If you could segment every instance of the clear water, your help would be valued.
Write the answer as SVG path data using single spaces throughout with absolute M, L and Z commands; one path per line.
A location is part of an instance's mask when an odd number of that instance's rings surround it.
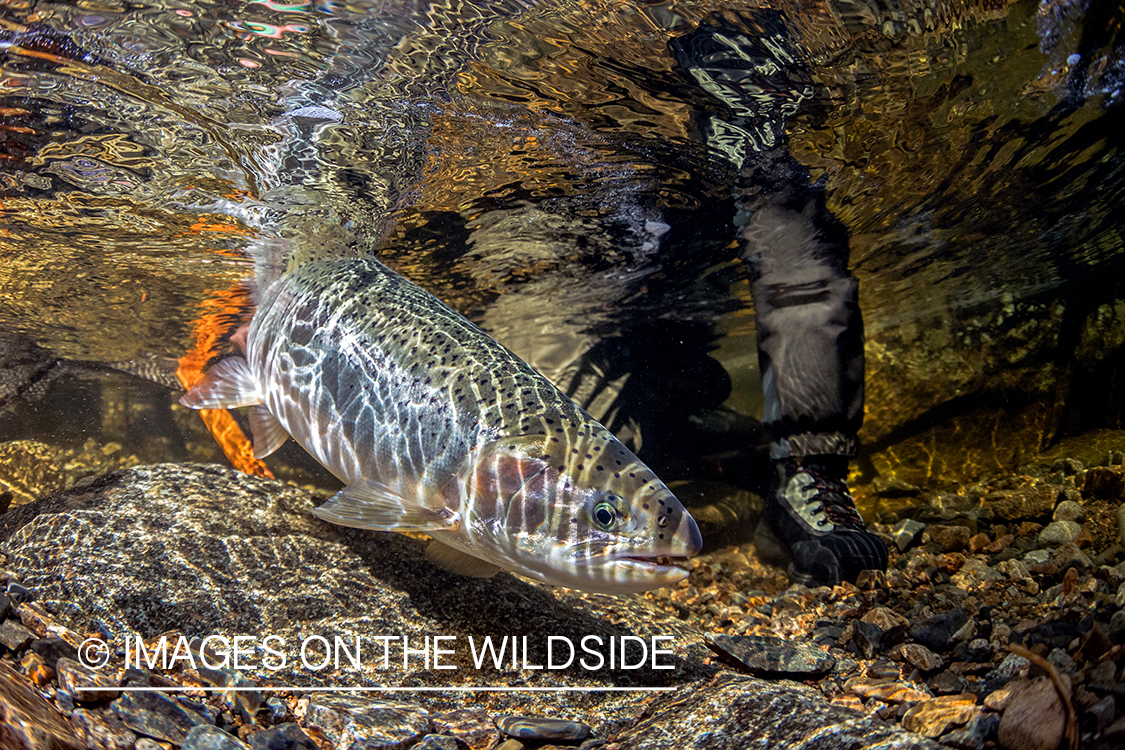
M 718 13 L 732 20 L 760 17 L 753 3 L 467 2 L 45 2 L 25 0 L 0 7 L 0 367 L 0 480 L 31 496 L 44 466 L 22 440 L 47 444 L 55 484 L 130 461 L 224 460 L 198 417 L 174 406 L 176 390 L 91 363 L 129 362 L 194 367 L 230 349 L 229 335 L 247 313 L 240 282 L 252 272 L 245 249 L 264 220 L 296 239 L 307 255 L 372 252 L 476 321 L 634 438 L 666 477 L 754 485 L 760 408 L 752 307 L 734 239 L 731 167 L 704 145 L 700 125 L 723 109 L 678 69 L 667 44 Z M 942 471 L 970 475 L 1029 459 L 1071 434 L 1122 427 L 1121 356 L 1125 342 L 1123 207 L 1125 188 L 1122 15 L 1113 3 L 835 2 L 781 13 L 815 89 L 787 124 L 791 149 L 828 187 L 830 206 L 849 228 L 869 342 L 866 479 L 878 474 L 935 480 Z M 267 462 L 274 473 L 331 488 L 331 480 L 291 445 Z M 937 470 L 924 447 L 963 437 Z M 612 387 L 599 396 L 577 375 L 593 366 Z M 993 420 L 992 438 L 963 429 L 965 418 Z

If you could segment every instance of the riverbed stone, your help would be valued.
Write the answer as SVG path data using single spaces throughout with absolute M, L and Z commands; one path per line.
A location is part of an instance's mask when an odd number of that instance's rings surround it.
M 182 745 L 188 731 L 195 726 L 208 724 L 205 718 L 186 708 L 173 698 L 164 693 L 156 692 L 137 691 L 125 693 L 111 704 L 114 714 L 129 728 L 139 734 Z
M 320 750 L 318 745 L 295 723 L 285 723 L 251 734 L 248 738 L 248 742 L 253 750 Z
M 76 708 L 71 715 L 72 722 L 76 728 L 78 738 L 95 750 L 132 750 L 137 739 L 137 735 L 122 723 L 118 718 L 108 711 L 98 711 Z
M 1081 525 L 1073 520 L 1056 520 L 1048 524 L 1038 536 L 1038 541 L 1041 546 L 1048 547 L 1057 547 L 1063 544 L 1076 540 L 1081 532 Z
M 701 687 L 677 692 L 672 700 L 654 705 L 649 716 L 634 726 L 609 738 L 604 750 L 666 750 L 671 747 L 699 750 L 733 750 L 750 747 L 803 747 L 812 750 L 838 750 L 875 746 L 889 750 L 937 750 L 941 747 L 930 740 L 908 733 L 892 733 L 888 725 L 876 718 L 845 707 L 823 701 L 813 690 L 800 686 L 784 686 L 729 672 L 723 672 Z
M 207 725 L 201 725 L 193 728 L 186 735 L 181 750 L 252 750 L 248 744 L 215 726 Z
M 706 642 L 712 649 L 730 660 L 743 666 L 747 671 L 760 676 L 810 676 L 827 674 L 835 665 L 835 658 L 826 652 L 779 638 L 767 636 L 736 636 L 717 634 L 707 634 Z
M 30 750 L 83 750 L 77 739 L 74 726 L 50 704 L 41 697 L 30 681 L 0 661 L 0 747 L 26 748 Z
M 518 716 L 502 716 L 497 718 L 497 726 L 505 735 L 522 740 L 574 742 L 580 742 L 588 737 L 591 731 L 589 726 L 581 722 L 558 719 Z
M 366 750 L 405 750 L 433 730 L 429 711 L 418 705 L 402 701 L 367 700 L 337 694 L 313 695 L 309 702 L 306 720 L 308 727 L 321 731 L 337 748 L 362 748 Z
M 121 694 L 115 679 L 110 675 L 92 670 L 76 661 L 63 657 L 56 662 L 56 669 L 61 687 L 74 695 L 78 702 L 100 702 L 113 700 Z
M 1001 746 L 1013 750 L 1055 750 L 1062 741 L 1066 723 L 1066 713 L 1055 687 L 1047 676 L 1020 683 L 1015 687 L 1006 703 L 998 730 L 998 739 Z

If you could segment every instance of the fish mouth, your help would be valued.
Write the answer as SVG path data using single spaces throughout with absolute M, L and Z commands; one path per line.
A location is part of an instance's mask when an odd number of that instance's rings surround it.
M 665 572 L 682 571 L 687 574 L 692 569 L 688 567 L 688 558 L 668 556 L 621 555 L 613 558 L 614 562 L 624 562 L 645 568 L 651 569 L 655 572 Z

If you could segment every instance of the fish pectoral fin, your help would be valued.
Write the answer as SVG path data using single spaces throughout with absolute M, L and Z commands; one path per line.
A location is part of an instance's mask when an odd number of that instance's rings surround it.
M 262 403 L 262 394 L 245 359 L 241 357 L 232 357 L 222 360 L 208 370 L 204 378 L 179 399 L 181 405 L 194 409 L 222 409 L 256 405 Z
M 467 577 L 478 578 L 486 578 L 491 577 L 502 570 L 500 566 L 473 556 L 436 540 L 432 540 L 426 548 L 425 553 L 426 559 L 436 566 L 446 571 Z
M 426 507 L 416 499 L 409 499 L 375 480 L 363 479 L 349 485 L 313 511 L 317 517 L 329 522 L 344 526 L 385 531 L 412 531 L 423 532 L 455 528 L 460 521 L 460 515 L 444 507 Z
M 261 459 L 267 457 L 283 445 L 290 435 L 276 417 L 263 405 L 255 405 L 249 409 L 249 418 L 252 436 L 254 457 Z

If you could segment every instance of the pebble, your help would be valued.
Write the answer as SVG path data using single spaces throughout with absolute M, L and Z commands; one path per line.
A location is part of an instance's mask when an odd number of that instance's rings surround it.
M 558 719 L 551 719 L 508 715 L 498 717 L 496 723 L 501 732 L 511 737 L 541 741 L 580 742 L 588 737 L 591 730 L 589 726 L 581 722 Z
M 901 552 L 905 552 L 916 540 L 921 532 L 926 528 L 925 524 L 912 519 L 903 519 L 896 524 L 892 529 L 891 535 L 896 545 Z
M 995 714 L 977 712 L 964 728 L 953 730 L 940 738 L 943 745 L 970 750 L 983 750 L 988 742 L 996 736 L 1001 717 Z
M 54 678 L 55 674 L 53 670 L 47 666 L 41 656 L 33 651 L 27 651 L 21 659 L 20 663 L 24 670 L 32 681 L 39 687 L 44 687 Z
M 65 690 L 75 695 L 78 701 L 83 703 L 90 702 L 94 703 L 113 700 L 119 696 L 120 692 L 116 683 L 109 675 L 94 671 L 73 660 L 64 657 L 57 660 L 56 667 L 60 686 Z
M 135 750 L 165 750 L 167 749 L 156 741 L 150 738 L 144 737 L 138 739 L 135 745 Z
M 989 673 L 988 677 L 993 679 L 1008 680 L 1012 679 L 1017 676 L 1026 674 L 1030 667 L 1030 661 L 1024 657 L 1010 652 L 993 671 Z
M 285 723 L 250 735 L 248 742 L 253 750 L 319 750 L 318 745 L 297 725 L 293 723 Z
M 1041 483 L 1013 491 L 1004 491 L 995 493 L 985 498 L 985 503 L 995 515 L 1007 520 L 1021 520 L 1049 515 L 1053 510 L 1059 494 L 1059 488 Z
M 944 696 L 924 701 L 910 708 L 903 717 L 903 726 L 907 729 L 929 738 L 936 738 L 948 731 L 951 726 L 960 726 L 966 724 L 978 711 L 975 697 L 971 694 Z
M 985 582 L 999 580 L 1002 575 L 982 557 L 975 556 L 966 560 L 964 564 L 957 573 L 951 576 L 951 584 L 966 591 L 971 591 L 978 588 Z
M 407 702 L 370 700 L 332 695 L 326 696 L 316 695 L 310 699 L 305 718 L 307 726 L 320 731 L 338 747 L 350 747 L 356 745 L 372 750 L 406 747 L 416 742 L 432 731 L 432 722 L 428 711 L 420 706 Z
M 971 530 L 964 526 L 954 525 L 932 525 L 927 528 L 931 540 L 935 543 L 945 552 L 954 552 L 964 550 L 967 546 L 971 537 Z
M 7 649 L 13 652 L 23 651 L 35 638 L 35 635 L 20 623 L 10 619 L 7 619 L 0 623 L 0 644 L 4 645 Z
M 131 750 L 137 739 L 136 735 L 111 713 L 78 708 L 71 713 L 72 722 L 78 731 L 78 736 L 87 746 L 96 750 Z
M 510 739 L 503 742 L 493 750 L 524 750 L 524 744 L 514 739 Z
M 288 714 L 288 707 L 278 698 L 275 696 L 267 699 L 264 704 L 268 710 L 272 721 L 276 723 L 281 721 Z
M 1080 503 L 1072 500 L 1064 500 L 1057 505 L 1053 517 L 1053 521 L 1065 521 L 1080 522 L 1084 517 L 1084 508 Z
M 873 698 L 888 703 L 912 703 L 929 699 L 933 697 L 927 693 L 895 680 L 879 679 L 873 679 L 861 676 L 850 679 L 843 685 L 846 691 L 860 697 Z
M 9 744 L 16 748 L 24 746 L 33 750 L 81 750 L 71 725 L 54 707 L 41 697 L 31 683 L 4 663 L 0 661 L 0 714 L 3 718 L 0 728 L 0 739 L 5 740 L 5 748 Z
M 478 708 L 467 708 L 459 710 L 436 714 L 432 716 L 434 732 L 459 738 L 474 748 L 490 748 L 500 741 L 500 733 L 486 711 Z
M 988 535 L 982 532 L 974 535 L 969 539 L 968 546 L 971 553 L 975 554 L 980 552 L 993 542 Z
M 939 653 L 948 649 L 952 637 L 967 621 L 967 617 L 963 608 L 959 606 L 949 612 L 933 616 L 924 620 L 910 630 L 910 636 L 912 640 L 925 646 L 931 650 Z
M 65 640 L 56 636 L 51 636 L 34 640 L 29 647 L 41 656 L 46 664 L 53 670 L 57 671 L 56 665 L 59 659 L 63 657 L 71 659 L 77 659 L 77 649 Z
M 1047 563 L 1051 557 L 1051 553 L 1049 550 L 1035 549 L 1036 550 L 1031 550 L 1024 554 L 1023 559 L 1028 565 L 1041 565 Z
M 1113 722 L 1116 712 L 1116 702 L 1114 696 L 1108 695 L 1101 700 L 1094 704 L 1088 711 L 1093 719 L 1096 728 L 1096 732 L 1100 733 L 1105 731 Z
M 704 639 L 710 648 L 742 665 L 751 673 L 759 676 L 820 675 L 828 673 L 835 665 L 835 658 L 823 651 L 798 645 L 785 639 L 768 636 L 739 636 L 707 634 Z
M 874 607 L 862 616 L 861 621 L 875 625 L 885 631 L 901 626 L 908 626 L 909 622 L 906 618 L 885 607 Z
M 942 659 L 922 644 L 907 643 L 898 645 L 891 649 L 890 656 L 895 659 L 902 659 L 908 662 L 921 671 L 926 672 L 934 671 L 942 666 Z
M 1023 681 L 1015 686 L 1005 707 L 998 730 L 998 742 L 1009 750 L 1056 750 L 1062 741 L 1066 720 L 1065 710 L 1054 686 L 1048 678 L 1042 677 L 1029 681 Z
M 1038 536 L 1038 544 L 1047 547 L 1057 547 L 1063 544 L 1076 540 L 1081 532 L 1081 525 L 1071 520 L 1056 520 L 1047 525 Z
M 861 620 L 853 623 L 852 641 L 865 659 L 872 659 L 880 649 L 883 630 L 878 626 Z
M 1086 477 L 1083 489 L 1083 494 L 1097 498 L 1113 500 L 1122 498 L 1125 494 L 1125 475 L 1120 470 L 1107 467 L 1093 467 L 1086 471 Z
M 182 750 L 251 750 L 250 746 L 238 738 L 214 726 L 208 725 L 201 725 L 192 728 L 187 734 L 182 745 Z
M 470 746 L 464 742 L 454 737 L 440 734 L 430 734 L 423 737 L 421 741 L 417 744 L 412 746 L 410 750 L 471 750 Z
M 182 744 L 187 732 L 195 726 L 207 724 L 206 720 L 194 712 L 185 708 L 174 699 L 163 693 L 151 692 L 127 692 L 111 704 L 112 710 L 123 723 L 137 733 L 168 741 L 177 744 Z

